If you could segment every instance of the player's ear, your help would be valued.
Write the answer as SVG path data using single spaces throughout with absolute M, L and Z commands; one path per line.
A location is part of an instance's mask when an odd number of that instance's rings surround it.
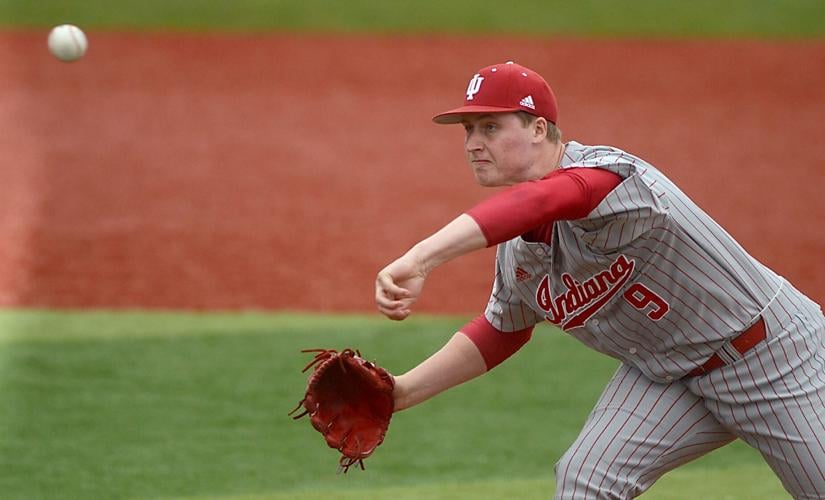
M 539 142 L 544 141 L 547 135 L 548 127 L 548 123 L 546 119 L 542 117 L 537 117 L 533 123 L 533 138 L 535 142 Z

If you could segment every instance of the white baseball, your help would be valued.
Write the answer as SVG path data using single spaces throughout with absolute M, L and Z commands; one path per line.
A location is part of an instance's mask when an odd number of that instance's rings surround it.
M 71 62 L 80 58 L 85 54 L 88 47 L 88 42 L 84 33 L 76 26 L 69 24 L 63 24 L 53 28 L 49 34 L 48 39 L 48 46 L 51 53 L 58 59 L 65 62 Z

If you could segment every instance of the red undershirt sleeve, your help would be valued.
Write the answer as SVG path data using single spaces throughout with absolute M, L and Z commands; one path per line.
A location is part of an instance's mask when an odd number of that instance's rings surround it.
M 509 240 L 540 226 L 559 220 L 575 220 L 586 216 L 622 181 L 622 177 L 612 172 L 597 168 L 570 168 L 556 170 L 542 179 L 518 184 L 496 194 L 481 202 L 466 212 L 477 222 L 490 246 Z
M 466 324 L 459 330 L 475 344 L 484 359 L 488 371 L 499 364 L 519 350 L 532 337 L 533 326 L 514 332 L 501 332 L 493 327 L 482 314 Z

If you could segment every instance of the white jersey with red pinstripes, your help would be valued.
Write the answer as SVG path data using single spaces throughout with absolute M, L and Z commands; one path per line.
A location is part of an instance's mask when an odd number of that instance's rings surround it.
M 494 327 L 504 332 L 520 330 L 544 320 L 551 321 L 587 345 L 637 368 L 653 380 L 663 382 L 679 378 L 718 351 L 726 339 L 733 338 L 755 322 L 777 295 L 786 281 L 753 258 L 721 227 L 651 164 L 616 148 L 568 142 L 559 168 L 586 167 L 607 169 L 625 179 L 584 219 L 554 222 L 551 242 L 528 242 L 519 237 L 498 245 L 495 282 L 485 315 Z

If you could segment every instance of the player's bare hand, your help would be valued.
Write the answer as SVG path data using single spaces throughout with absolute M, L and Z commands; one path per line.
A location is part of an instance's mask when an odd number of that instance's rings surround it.
M 422 290 L 426 275 L 413 257 L 408 253 L 386 267 L 378 273 L 375 284 L 375 299 L 379 312 L 394 320 L 403 320 L 411 314 L 411 307 L 417 300 Z

